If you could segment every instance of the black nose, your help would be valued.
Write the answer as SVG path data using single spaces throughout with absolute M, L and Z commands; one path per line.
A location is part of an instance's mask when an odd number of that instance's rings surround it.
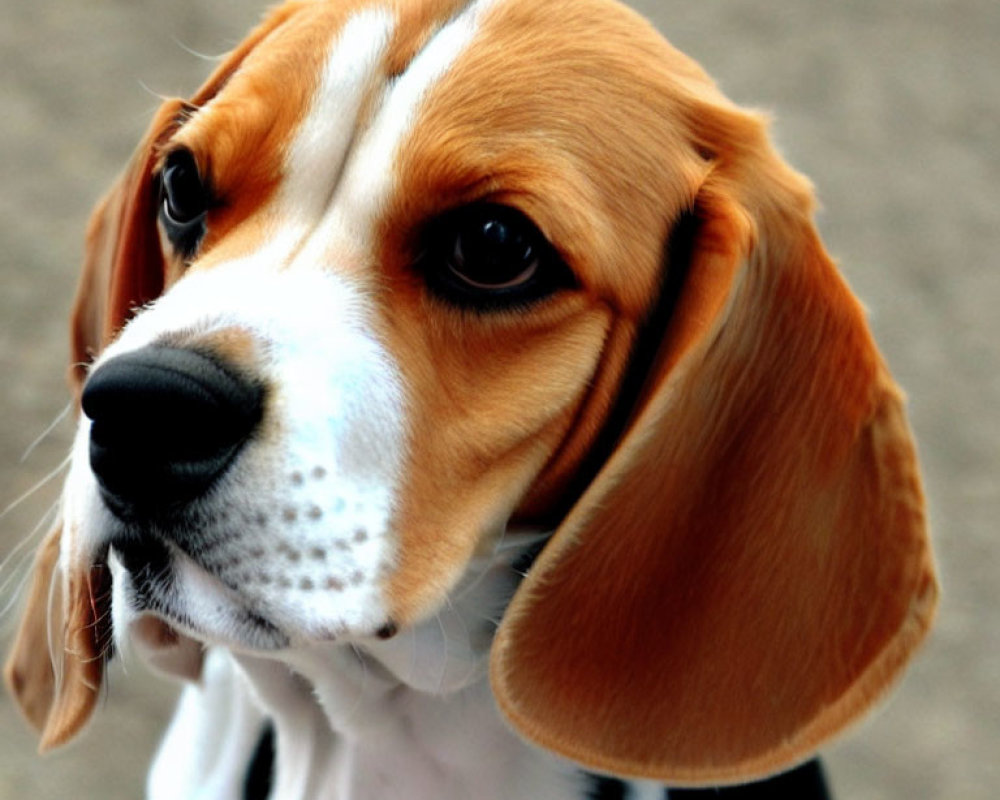
M 185 349 L 151 346 L 108 360 L 89 376 L 82 395 L 82 410 L 93 422 L 90 435 L 90 463 L 109 508 L 120 517 L 129 518 L 175 509 L 205 493 L 228 466 L 255 429 L 262 416 L 263 393 L 261 387 L 232 372 L 210 356 Z

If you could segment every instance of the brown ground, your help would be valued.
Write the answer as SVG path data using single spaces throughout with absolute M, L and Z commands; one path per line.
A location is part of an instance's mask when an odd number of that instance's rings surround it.
M 736 100 L 775 111 L 777 137 L 789 159 L 815 180 L 825 210 L 820 221 L 828 244 L 871 311 L 873 325 L 897 377 L 910 394 L 912 419 L 920 440 L 946 593 L 938 631 L 887 710 L 828 755 L 833 780 L 844 800 L 991 800 L 1000 794 L 1000 625 L 997 621 L 1000 499 L 1000 273 L 997 211 L 1000 179 L 1000 5 L 983 0 L 844 0 L 834 3 L 722 0 L 680 3 L 636 0 L 678 46 L 697 57 Z M 64 406 L 65 323 L 87 210 L 124 162 L 157 103 L 154 94 L 191 91 L 209 66 L 184 48 L 214 55 L 232 47 L 259 12 L 257 0 L 87 0 L 0 0 L 0 436 L 0 506 L 18 497 L 62 460 L 68 443 L 68 425 L 62 424 L 22 463 L 21 454 Z M 170 694 L 134 666 L 129 675 L 115 669 L 110 694 L 83 742 L 44 760 L 35 757 L 33 740 L 6 698 L 0 699 L 0 800 L 32 798 L 135 798 Z M 0 519 L 0 557 L 30 531 L 55 496 L 51 486 Z M 0 582 L 24 573 L 4 566 Z M 0 590 L 0 610 L 11 591 Z

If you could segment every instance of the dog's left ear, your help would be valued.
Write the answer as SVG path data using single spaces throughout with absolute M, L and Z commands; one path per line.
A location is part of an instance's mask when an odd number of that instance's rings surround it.
M 699 109 L 715 164 L 694 202 L 695 229 L 681 289 L 635 414 L 621 442 L 536 561 L 504 618 L 494 646 L 491 675 L 498 702 L 511 723 L 531 741 L 599 771 L 689 785 L 742 781 L 774 773 L 805 759 L 884 696 L 931 625 L 937 594 L 916 457 L 901 398 L 872 340 L 859 304 L 836 271 L 813 228 L 811 189 L 771 150 L 759 119 L 729 107 Z

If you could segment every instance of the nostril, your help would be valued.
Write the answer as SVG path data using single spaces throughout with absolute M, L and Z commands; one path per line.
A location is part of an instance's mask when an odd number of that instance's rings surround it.
M 82 410 L 91 420 L 90 463 L 111 509 L 120 515 L 175 506 L 202 494 L 222 472 L 255 429 L 262 415 L 263 393 L 260 386 L 240 376 L 210 356 L 186 349 L 152 346 L 110 360 L 94 371 L 86 383 L 82 398 Z

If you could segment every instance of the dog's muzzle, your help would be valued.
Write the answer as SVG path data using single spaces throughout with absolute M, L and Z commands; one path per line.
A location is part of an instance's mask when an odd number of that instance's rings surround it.
M 262 416 L 264 394 L 262 387 L 231 371 L 214 358 L 192 350 L 160 346 L 149 346 L 108 360 L 91 374 L 82 393 L 82 410 L 91 420 L 89 461 L 106 504 L 115 515 L 124 520 L 141 519 L 178 509 L 207 492 L 257 428 Z

